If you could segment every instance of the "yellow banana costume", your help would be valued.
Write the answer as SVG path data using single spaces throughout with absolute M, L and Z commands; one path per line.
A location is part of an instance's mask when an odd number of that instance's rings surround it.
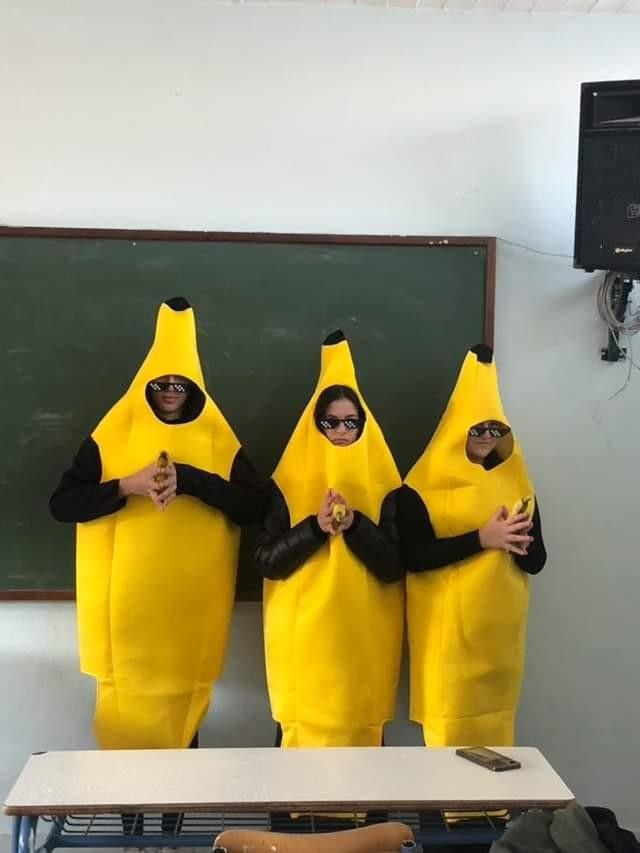
M 381 743 L 382 725 L 394 714 L 403 632 L 404 592 L 402 582 L 383 584 L 352 554 L 342 534 L 327 540 L 306 563 L 285 580 L 266 580 L 264 587 L 265 650 L 269 691 L 273 716 L 283 726 L 283 747 L 346 746 L 377 746 Z M 322 348 L 321 371 L 317 387 L 290 439 L 273 477 L 288 506 L 291 527 L 311 515 L 316 515 L 329 487 L 338 490 L 350 505 L 377 524 L 385 496 L 400 485 L 400 476 L 382 433 L 363 401 L 367 421 L 358 440 L 346 447 L 335 447 L 318 429 L 314 421 L 314 408 L 321 391 L 335 384 L 352 387 L 362 401 L 348 344 L 340 334 L 330 337 Z
M 188 746 L 208 709 L 212 686 L 222 669 L 234 597 L 238 531 L 220 512 L 184 494 L 160 512 L 148 497 L 130 497 L 119 512 L 77 526 L 77 593 L 81 671 L 96 677 L 98 689 L 95 724 L 98 741 L 103 748 L 176 748 Z M 146 399 L 146 385 L 151 379 L 170 374 L 185 376 L 204 391 L 204 382 L 198 354 L 194 313 L 187 303 L 176 311 L 165 302 L 159 309 L 154 343 L 127 392 L 102 419 L 92 436 L 99 448 L 102 465 L 102 482 L 124 477 L 154 462 L 163 449 L 170 458 L 227 477 L 240 444 L 218 408 L 206 394 L 200 414 L 190 422 L 170 425 L 158 419 Z
M 428 746 L 472 745 L 511 745 L 514 738 L 514 722 L 524 667 L 526 624 L 529 591 L 527 574 L 519 569 L 510 554 L 497 550 L 486 550 L 447 568 L 407 575 L 407 601 L 411 686 L 411 718 L 422 724 Z M 534 493 L 520 447 L 511 433 L 498 440 L 496 451 L 503 461 L 490 470 L 469 461 L 465 450 L 469 427 L 490 419 L 508 425 L 500 399 L 496 369 L 490 349 L 479 346 L 467 354 L 445 413 L 426 450 L 405 479 L 407 484 L 419 494 L 429 513 L 437 537 L 452 537 L 481 527 L 502 504 L 509 510 L 521 498 Z

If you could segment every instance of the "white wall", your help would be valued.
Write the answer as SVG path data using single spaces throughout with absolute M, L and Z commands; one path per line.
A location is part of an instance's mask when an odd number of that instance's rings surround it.
M 0 221 L 8 224 L 447 234 L 492 234 L 559 254 L 571 254 L 579 81 L 634 76 L 640 16 L 598 17 L 430 14 L 365 8 L 217 6 L 203 0 L 65 0 L 0 0 Z M 640 598 L 635 509 L 638 505 L 637 456 L 640 375 L 612 402 L 607 399 L 624 379 L 625 367 L 602 365 L 597 356 L 605 335 L 593 311 L 594 277 L 572 270 L 569 259 L 545 257 L 502 244 L 498 270 L 497 343 L 505 402 L 522 439 L 540 491 L 550 562 L 534 584 L 528 673 L 522 705 L 520 739 L 542 747 L 582 801 L 609 804 L 628 825 L 640 828 L 637 785 L 640 750 L 636 721 L 640 699 L 635 604 Z M 0 652 L 3 695 L 0 706 L 0 793 L 6 789 L 27 754 L 34 749 L 89 745 L 92 688 L 76 671 L 72 606 L 10 603 L 0 607 Z M 205 744 L 267 743 L 273 735 L 264 698 L 258 607 L 244 604 L 237 612 L 228 670 L 204 733 Z M 393 741 L 417 742 L 416 731 L 401 723 L 394 728 Z

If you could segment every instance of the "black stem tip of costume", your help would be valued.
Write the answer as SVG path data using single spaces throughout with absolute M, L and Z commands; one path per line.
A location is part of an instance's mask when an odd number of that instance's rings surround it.
M 338 329 L 328 335 L 323 342 L 323 346 L 328 346 L 335 345 L 341 342 L 346 340 L 346 336 L 344 335 L 343 331 Z
M 477 359 L 480 363 L 490 364 L 493 360 L 493 349 L 485 344 L 479 344 L 473 347 L 469 350 L 476 355 Z
M 165 304 L 174 311 L 178 312 L 186 310 L 191 307 L 190 303 L 183 297 L 174 297 L 169 299 L 165 300 Z

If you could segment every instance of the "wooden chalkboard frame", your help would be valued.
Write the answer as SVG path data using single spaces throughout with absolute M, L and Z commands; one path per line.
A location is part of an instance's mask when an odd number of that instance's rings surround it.
M 448 236 L 425 236 L 322 234 L 211 231 L 134 229 L 115 229 L 25 226 L 0 226 L 0 237 L 31 237 L 141 241 L 224 242 L 311 244 L 396 246 L 449 246 L 480 247 L 486 251 L 485 289 L 484 344 L 494 347 L 496 257 L 496 238 L 483 236 L 456 237 Z M 0 590 L 0 601 L 75 601 L 75 591 L 66 589 L 28 590 Z

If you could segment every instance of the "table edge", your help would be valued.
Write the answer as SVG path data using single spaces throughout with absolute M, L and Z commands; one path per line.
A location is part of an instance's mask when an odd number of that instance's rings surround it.
M 197 813 L 216 812 L 249 813 L 275 811 L 323 811 L 340 809 L 345 811 L 382 810 L 398 811 L 469 810 L 494 810 L 508 808 L 525 810 L 534 809 L 552 809 L 563 808 L 576 801 L 571 791 L 571 797 L 554 799 L 538 799 L 462 800 L 357 801 L 291 801 L 239 803 L 218 802 L 206 803 L 138 803 L 78 805 L 36 806 L 13 806 L 4 804 L 3 813 L 8 816 L 63 816 L 68 815 L 119 814 L 133 811 L 148 812 L 172 811 Z

